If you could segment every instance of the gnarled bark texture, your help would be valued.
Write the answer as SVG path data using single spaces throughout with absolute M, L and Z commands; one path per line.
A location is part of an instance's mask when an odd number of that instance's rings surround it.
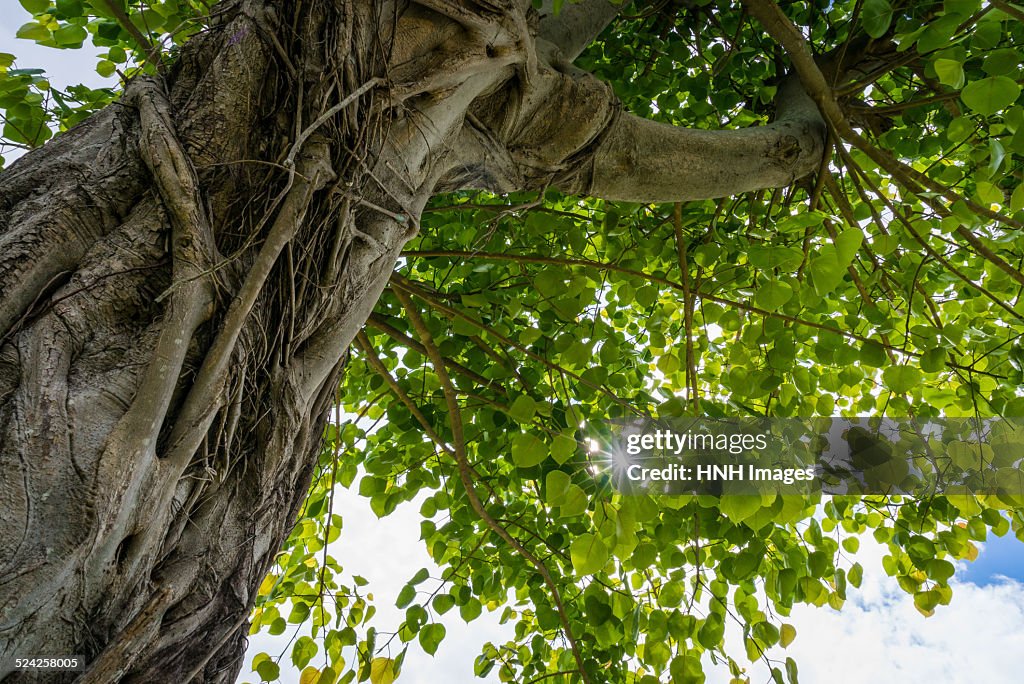
M 48 681 L 117 682 L 232 682 L 240 669 L 254 593 L 293 523 L 311 477 L 325 420 L 350 342 L 363 326 L 428 198 L 437 191 L 476 187 L 500 192 L 551 187 L 615 198 L 659 201 L 723 195 L 787 182 L 816 168 L 822 151 L 822 121 L 797 88 L 787 119 L 747 132 L 712 134 L 653 125 L 622 112 L 609 87 L 569 63 L 614 13 L 606 2 L 583 3 L 562 19 L 523 0 L 311 1 L 239 0 L 220 4 L 208 31 L 188 43 L 169 74 L 130 82 L 122 100 L 0 174 L 0 611 L 0 681 L 22 681 L 9 667 L 14 656 L 82 654 L 89 663 L 84 674 L 53 674 Z

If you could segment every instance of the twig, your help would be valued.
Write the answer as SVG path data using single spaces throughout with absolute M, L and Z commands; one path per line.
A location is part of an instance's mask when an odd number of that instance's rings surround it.
M 696 366 L 692 333 L 694 304 L 696 299 L 692 292 L 687 255 L 687 248 L 682 229 L 682 203 L 676 202 L 673 209 L 673 224 L 679 265 L 681 270 L 684 301 L 684 323 L 686 339 L 686 374 L 688 389 L 695 416 L 700 414 L 700 404 Z
M 364 331 L 360 331 L 355 338 L 356 344 L 362 351 L 368 363 L 375 372 L 382 377 L 393 393 L 406 407 L 423 428 L 428 437 L 440 448 L 450 454 L 454 453 L 452 447 L 443 441 L 415 403 L 401 387 L 396 380 L 377 355 L 372 344 Z
M 1024 11 L 1017 8 L 1002 0 L 989 0 L 989 4 L 1009 15 L 1015 18 L 1019 21 L 1024 22 Z
M 114 16 L 118 24 L 127 31 L 136 42 L 144 49 L 147 54 L 147 59 L 156 63 L 159 68 L 164 67 L 158 46 L 154 45 L 135 25 L 120 4 L 111 0 L 102 0 L 103 3 Z
M 376 329 L 386 334 L 390 337 L 427 357 L 426 349 L 420 343 L 393 326 L 380 314 L 372 313 L 367 320 L 367 325 Z M 446 358 L 446 365 L 451 369 L 458 372 L 479 384 L 507 396 L 507 390 L 499 384 L 482 376 L 456 361 Z
M 294 168 L 296 158 L 306 140 L 321 126 L 331 118 L 368 91 L 383 82 L 382 78 L 374 77 L 366 82 L 335 105 L 328 109 L 298 135 L 283 163 L 286 167 Z
M 458 318 L 491 335 L 504 344 L 515 349 L 521 353 L 557 372 L 568 375 L 578 382 L 601 393 L 627 410 L 639 414 L 643 414 L 632 404 L 622 399 L 601 385 L 587 380 L 580 375 L 561 366 L 538 354 L 532 352 L 522 345 L 501 334 L 460 310 L 449 306 L 407 279 L 395 273 L 392 277 L 393 290 L 401 288 L 424 299 L 434 308 L 444 313 L 448 318 Z
M 575 258 L 560 258 L 531 255 L 487 253 L 476 253 L 452 251 L 403 251 L 403 256 L 419 256 L 423 257 L 444 256 L 457 256 L 495 260 L 505 260 L 528 263 L 552 264 L 566 266 L 582 266 L 624 273 L 683 292 L 683 285 L 665 278 L 620 266 L 616 264 Z M 829 332 L 864 342 L 875 341 L 863 335 L 781 313 L 769 311 L 749 304 L 732 300 L 705 292 L 697 292 L 696 296 L 728 307 L 732 307 L 762 316 L 775 318 L 792 323 Z

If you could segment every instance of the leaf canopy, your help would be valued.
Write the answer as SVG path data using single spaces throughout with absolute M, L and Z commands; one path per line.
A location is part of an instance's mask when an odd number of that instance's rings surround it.
M 596 472 L 588 426 L 628 416 L 1024 416 L 1024 307 L 1021 303 L 1024 205 L 1023 11 L 1015 3 L 954 0 L 937 3 L 814 0 L 782 6 L 821 60 L 842 50 L 871 51 L 875 67 L 830 84 L 862 143 L 834 138 L 822 173 L 786 188 L 680 205 L 642 205 L 542 193 L 498 197 L 469 192 L 435 198 L 398 267 L 394 286 L 411 295 L 441 353 L 458 395 L 468 455 L 489 514 L 545 567 L 561 598 L 556 600 L 542 570 L 482 521 L 454 473 L 452 423 L 441 380 L 399 300 L 387 291 L 368 322 L 365 345 L 354 351 L 339 396 L 346 420 L 329 425 L 315 480 L 297 526 L 257 598 L 251 632 L 313 631 L 297 640 L 289 655 L 305 682 L 364 681 L 391 683 L 401 670 L 402 657 L 385 657 L 362 578 L 347 575 L 329 550 L 344 522 L 330 507 L 333 487 L 357 487 L 378 517 L 419 500 L 422 540 L 439 569 L 415 578 L 397 598 L 406 620 L 397 629 L 398 640 L 436 653 L 446 634 L 437 618 L 456 607 L 467 622 L 492 609 L 515 628 L 508 643 L 487 646 L 474 664 L 477 674 L 522 681 L 576 668 L 564 635 L 573 633 L 593 682 L 703 681 L 701 653 L 709 652 L 740 681 L 748 662 L 798 639 L 795 627 L 781 621 L 798 602 L 838 608 L 870 569 L 848 559 L 866 533 L 890 547 L 884 566 L 927 616 L 951 600 L 952 560 L 973 559 L 987 533 L 1024 535 L 1024 502 L 1013 498 L 939 495 L 927 499 L 752 497 L 658 499 L 618 494 Z M 738 4 L 635 2 L 576 63 L 611 83 L 627 110 L 668 123 L 706 129 L 741 128 L 765 122 L 788 56 Z M 206 3 L 182 0 L 121 3 L 138 32 L 125 29 L 102 0 L 19 0 L 27 13 L 17 36 L 54 48 L 99 47 L 99 74 L 126 76 L 157 68 L 153 44 L 172 62 L 177 46 L 202 29 Z M 35 147 L 113 100 L 117 88 L 53 90 L 44 74 L 0 53 L 0 107 L 7 144 Z M 726 652 L 723 626 L 734 617 L 744 625 L 746 653 Z M 277 661 L 259 653 L 252 670 L 266 682 L 281 676 Z M 787 658 L 774 680 L 796 682 L 796 662 Z

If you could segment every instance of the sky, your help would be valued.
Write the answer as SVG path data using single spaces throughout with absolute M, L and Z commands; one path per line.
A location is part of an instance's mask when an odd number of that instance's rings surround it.
M 797 639 L 788 649 L 774 648 L 769 656 L 782 660 L 791 655 L 799 664 L 801 681 L 808 683 L 850 684 L 871 681 L 910 684 L 1007 683 L 1021 681 L 1024 668 L 1024 546 L 1010 534 L 1001 539 L 992 537 L 982 546 L 976 563 L 959 563 L 953 580 L 954 596 L 951 606 L 938 608 L 934 616 L 926 619 L 915 610 L 911 599 L 880 568 L 885 550 L 866 535 L 856 558 L 865 568 L 862 589 L 850 588 L 848 602 L 841 612 L 799 605 L 787 620 L 797 628 Z M 396 629 L 402 613 L 393 607 L 398 591 L 420 567 L 427 567 L 435 577 L 439 574 L 419 540 L 418 502 L 400 507 L 392 516 L 378 521 L 367 501 L 351 491 L 338 490 L 335 510 L 345 518 L 343 531 L 332 552 L 348 573 L 367 577 L 376 600 L 379 630 Z M 497 614 L 486 613 L 467 626 L 453 609 L 443 618 L 448 634 L 434 658 L 411 646 L 399 684 L 429 684 L 485 681 L 473 677 L 471 664 L 485 642 L 507 640 L 511 625 L 498 625 Z M 16 0 L 0 0 L 0 51 L 18 55 L 17 66 L 45 68 L 52 83 L 61 88 L 73 83 L 110 84 L 95 72 L 92 58 L 98 51 L 90 47 L 75 51 L 54 50 L 13 38 L 21 20 Z M 249 657 L 258 651 L 280 654 L 290 634 L 277 638 L 259 634 L 251 640 Z M 748 672 L 753 683 L 770 681 L 766 669 L 753 665 Z M 727 684 L 728 672 L 711 669 L 708 684 Z M 736 653 L 744 653 L 737 632 L 727 633 Z M 297 673 L 282 666 L 283 682 L 297 682 Z M 259 681 L 246 665 L 238 682 Z

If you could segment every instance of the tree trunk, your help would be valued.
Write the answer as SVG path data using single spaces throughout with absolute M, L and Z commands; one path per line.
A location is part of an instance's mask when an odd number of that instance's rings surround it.
M 123 101 L 21 160 L 0 177 L 0 335 L 0 464 L 5 475 L 0 493 L 0 660 L 7 669 L 13 657 L 80 654 L 91 664 L 84 681 L 234 681 L 240 666 L 253 594 L 293 524 L 311 475 L 345 350 L 385 285 L 409 230 L 390 191 L 394 174 L 381 164 L 398 156 L 379 133 L 387 122 L 370 89 L 356 91 L 383 70 L 374 60 L 375 20 L 368 8 L 322 3 L 315 12 L 285 14 L 251 2 L 227 8 L 211 32 L 191 43 L 172 75 L 130 83 Z M 329 101 L 351 95 L 351 103 L 295 144 Z M 313 77 L 316 63 L 338 75 L 330 80 Z M 310 72 L 290 75 L 283 58 Z M 271 33 L 289 52 L 276 56 Z
M 687 185 L 687 154 L 705 156 L 689 173 L 706 184 L 710 139 L 676 144 L 672 157 L 647 155 L 637 144 L 661 147 L 654 128 L 632 136 L 634 126 L 605 85 L 567 63 L 579 50 L 579 29 L 566 53 L 537 33 L 538 14 L 520 0 L 475 3 L 243 0 L 219 5 L 211 29 L 188 43 L 169 74 L 132 81 L 120 101 L 0 174 L 0 575 L 0 681 L 29 681 L 10 669 L 13 657 L 85 655 L 87 672 L 34 681 L 129 682 L 233 682 L 241 665 L 254 593 L 295 520 L 310 479 L 347 347 L 365 322 L 432 192 L 467 187 L 504 191 L 553 187 L 620 197 L 641 186 L 665 194 Z M 758 164 L 722 162 L 716 193 L 784 183 L 815 168 L 821 153 L 820 119 L 806 115 L 795 129 L 762 127 L 738 146 Z M 642 181 L 674 166 L 679 176 L 672 185 Z M 603 1 L 599 19 L 586 24 L 594 34 L 613 16 Z M 611 179 L 626 168 L 634 180 L 619 189 Z M 540 34 L 561 35 L 549 22 Z

